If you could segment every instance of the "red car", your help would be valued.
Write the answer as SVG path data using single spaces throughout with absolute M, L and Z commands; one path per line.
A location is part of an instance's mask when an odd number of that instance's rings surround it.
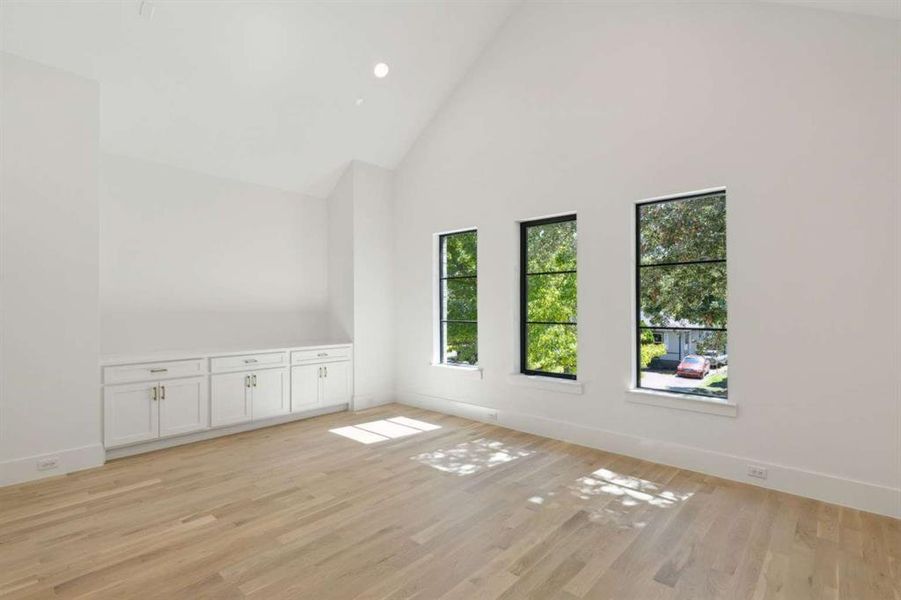
M 710 361 L 705 357 L 694 355 L 687 355 L 679 364 L 676 371 L 676 376 L 698 378 L 704 378 L 710 371 Z

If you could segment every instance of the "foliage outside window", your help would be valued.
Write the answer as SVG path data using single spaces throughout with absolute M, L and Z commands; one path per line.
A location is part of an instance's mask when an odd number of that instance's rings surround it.
M 575 379 L 577 372 L 577 231 L 575 215 L 521 223 L 521 371 L 525 373 Z
M 477 232 L 473 230 L 439 235 L 439 282 L 440 316 L 439 330 L 440 344 L 440 363 L 447 364 L 476 365 L 478 361 L 477 288 Z
M 728 396 L 726 232 L 726 198 L 725 191 L 638 204 L 636 208 L 637 236 L 637 309 L 636 320 L 638 347 L 637 357 L 638 387 L 721 398 Z

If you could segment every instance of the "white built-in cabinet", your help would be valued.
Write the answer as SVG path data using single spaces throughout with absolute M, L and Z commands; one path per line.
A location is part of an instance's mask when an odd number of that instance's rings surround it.
M 108 361 L 103 365 L 104 440 L 107 448 L 135 445 L 215 428 L 244 424 L 292 415 L 350 404 L 352 396 L 352 348 L 348 345 L 297 348 L 186 358 L 174 356 L 170 359 L 141 362 L 122 359 Z
M 289 390 L 289 372 L 287 368 L 282 369 L 266 370 L 253 373 L 251 385 L 253 400 L 252 406 L 254 419 L 268 418 L 291 413 Z M 349 403 L 349 397 L 344 401 Z
M 297 412 L 329 407 L 346 403 L 351 394 L 352 374 L 350 367 L 350 347 L 333 349 L 301 350 L 291 352 L 292 372 L 291 376 L 292 386 L 291 392 L 292 402 L 292 411 Z
M 336 362 L 325 365 L 305 365 L 292 367 L 292 407 L 292 411 L 296 412 L 346 403 L 350 393 L 350 375 L 349 362 Z M 296 397 L 297 403 L 293 402 Z
M 104 429 L 107 446 L 124 445 L 201 430 L 208 427 L 208 397 L 205 377 L 185 378 L 107 386 L 104 390 L 105 420 Z
M 104 406 L 105 420 L 104 424 L 105 440 L 107 446 L 115 446 L 155 439 L 159 437 L 159 409 L 157 401 L 157 383 L 148 383 L 126 384 L 107 387 L 104 391 Z
M 252 393 L 249 386 L 250 375 L 243 373 L 215 374 L 211 378 L 211 393 L 215 400 L 212 406 L 211 417 L 211 424 L 215 426 L 226 425 L 252 421 Z
M 215 427 L 262 419 L 290 413 L 289 378 L 288 370 L 285 366 L 273 368 L 275 365 L 287 365 L 287 352 L 215 358 L 211 362 L 211 392 L 212 402 L 211 425 Z M 217 373 L 216 371 L 230 371 L 236 369 L 236 372 Z
M 291 370 L 291 386 L 292 412 L 297 412 L 316 409 L 320 406 L 320 395 L 322 372 L 322 365 L 312 365 L 294 366 Z
M 159 432 L 161 437 L 166 437 L 206 429 L 208 425 L 208 392 L 206 379 L 202 376 L 193 378 L 162 381 L 159 385 Z
M 327 406 L 343 403 L 349 392 L 350 380 L 349 382 L 350 371 L 346 362 L 336 362 L 323 366 L 323 373 L 321 393 L 322 395 L 322 405 Z

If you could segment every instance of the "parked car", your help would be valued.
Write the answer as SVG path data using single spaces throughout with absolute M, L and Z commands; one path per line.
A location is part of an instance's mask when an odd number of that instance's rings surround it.
M 703 356 L 697 355 L 688 355 L 682 359 L 677 368 L 676 372 L 676 376 L 696 378 L 700 379 L 706 377 L 712 367 L 709 359 Z
M 724 353 L 720 353 L 716 351 L 708 351 L 703 353 L 703 356 L 710 361 L 711 368 L 715 369 L 727 365 L 728 361 L 728 356 Z

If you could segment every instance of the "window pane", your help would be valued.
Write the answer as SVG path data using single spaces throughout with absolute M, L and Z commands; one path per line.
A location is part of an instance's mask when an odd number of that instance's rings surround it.
M 442 343 L 441 354 L 441 361 L 446 363 L 467 364 L 477 364 L 477 261 L 477 231 L 467 231 L 458 233 L 442 235 L 440 238 L 439 273 L 441 279 L 439 283 L 441 320 L 439 324 Z M 453 321 L 474 321 L 470 323 Z
M 575 325 L 545 325 L 527 324 L 526 329 L 526 370 L 573 375 L 577 374 L 577 329 Z
M 473 278 L 466 279 L 451 279 L 442 281 L 445 303 L 445 312 L 443 318 L 447 320 L 477 320 L 477 280 Z
M 444 264 L 443 277 L 467 276 L 476 275 L 477 267 L 477 231 L 470 231 L 456 234 L 449 234 L 443 237 L 444 243 L 443 258 Z
M 691 265 L 673 266 L 643 267 L 639 269 L 640 287 L 640 317 L 643 325 L 652 326 L 725 328 L 727 324 L 727 286 L 726 263 L 704 263 Z
M 661 202 L 639 206 L 640 228 L 640 264 L 679 262 L 726 258 L 726 210 L 725 195 L 720 194 L 691 199 Z
M 561 222 L 527 227 L 527 273 L 576 270 L 576 220 L 570 220 Z
M 443 323 L 445 347 L 444 352 L 444 361 L 448 363 L 465 364 L 477 364 L 478 359 L 477 352 L 477 323 Z
M 642 329 L 640 333 L 639 384 L 642 388 L 726 398 L 728 394 L 728 368 L 727 333 L 723 331 L 687 331 Z M 660 342 L 655 341 L 655 333 L 661 337 Z
M 527 321 L 564 322 L 576 323 L 577 317 L 577 275 L 573 273 L 563 274 L 527 275 Z

